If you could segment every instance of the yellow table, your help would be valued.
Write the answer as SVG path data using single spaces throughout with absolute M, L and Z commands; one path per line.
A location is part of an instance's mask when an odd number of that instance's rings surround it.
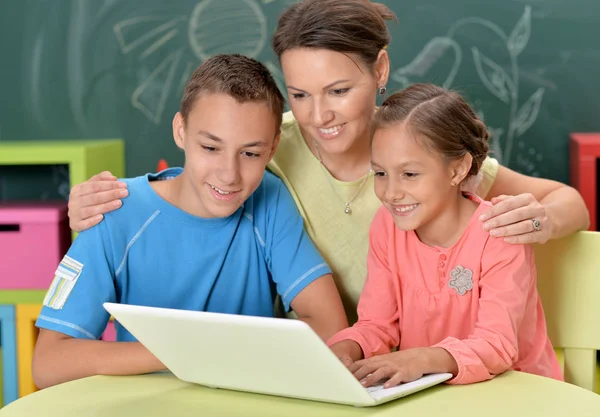
M 600 395 L 569 384 L 518 372 L 509 372 L 488 382 L 466 386 L 438 386 L 419 393 L 372 408 L 360 408 L 207 388 L 183 382 L 167 373 L 128 377 L 111 377 L 101 376 L 83 379 L 33 393 L 10 404 L 0 411 L 0 417 L 57 416 L 66 417 L 95 416 L 126 417 L 143 416 L 212 417 L 235 416 L 285 417 L 289 416 L 304 417 L 352 417 L 357 416 L 388 417 L 432 417 L 436 416 L 453 417 L 539 417 L 600 417 Z

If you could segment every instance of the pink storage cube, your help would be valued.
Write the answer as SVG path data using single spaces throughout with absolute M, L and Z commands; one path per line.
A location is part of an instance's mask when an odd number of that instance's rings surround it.
M 101 340 L 113 342 L 116 341 L 116 330 L 113 321 L 109 321 L 105 330 L 101 337 Z
M 71 234 L 68 223 L 66 201 L 55 203 L 0 203 L 0 289 L 47 289 L 54 278 L 54 272 L 71 244 Z

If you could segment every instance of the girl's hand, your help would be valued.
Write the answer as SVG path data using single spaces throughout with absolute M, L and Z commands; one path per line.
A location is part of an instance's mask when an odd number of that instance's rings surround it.
M 489 231 L 492 237 L 502 237 L 507 243 L 518 244 L 545 243 L 552 237 L 552 226 L 547 216 L 545 207 L 531 194 L 527 193 L 515 196 L 501 195 L 491 199 L 493 206 L 487 210 L 480 216 L 479 220 L 483 222 L 483 229 Z
M 402 383 L 414 381 L 426 374 L 441 373 L 450 373 L 454 375 L 458 374 L 458 366 L 456 361 L 450 353 L 441 347 L 423 347 L 403 350 L 383 355 L 375 356 L 365 360 L 360 360 L 351 365 L 349 369 L 360 382 L 366 387 L 376 384 L 383 379 L 388 379 L 384 384 L 384 388 L 390 388 Z
M 362 350 L 359 344 L 351 340 L 343 340 L 343 341 L 336 343 L 331 346 L 331 349 L 334 353 L 346 367 L 350 367 L 356 360 L 362 358 Z
M 425 365 L 420 354 L 422 348 L 414 348 L 395 352 L 371 357 L 372 358 L 357 361 L 348 368 L 361 383 L 365 388 L 376 384 L 385 379 L 389 379 L 384 383 L 384 388 L 389 388 L 397 385 L 403 382 L 410 382 L 420 378 L 425 374 Z
M 119 208 L 122 204 L 120 198 L 125 198 L 128 194 L 125 183 L 117 181 L 117 178 L 107 171 L 106 171 L 91 177 L 88 181 L 75 185 L 70 192 L 68 207 L 69 209 L 68 213 L 71 229 L 78 232 L 88 229 L 102 221 L 104 214 Z

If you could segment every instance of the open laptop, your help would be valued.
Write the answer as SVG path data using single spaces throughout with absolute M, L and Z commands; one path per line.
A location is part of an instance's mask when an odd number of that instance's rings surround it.
M 297 320 L 259 317 L 181 310 L 108 303 L 104 303 L 105 309 L 164 364 L 171 372 L 181 380 L 210 387 L 350 405 L 359 406 L 373 406 L 393 400 L 433 386 L 451 378 L 451 374 L 432 374 L 415 381 L 384 390 L 382 385 L 364 388 L 312 329 L 304 322 Z

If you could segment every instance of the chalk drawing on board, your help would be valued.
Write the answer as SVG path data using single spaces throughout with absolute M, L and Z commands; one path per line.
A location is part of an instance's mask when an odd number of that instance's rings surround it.
M 462 59 L 462 50 L 456 41 L 448 37 L 436 37 L 431 39 L 413 60 L 412 62 L 405 66 L 400 68 L 393 73 L 392 78 L 404 88 L 411 84 L 412 80 L 425 78 L 430 70 L 441 60 L 447 61 L 445 65 L 449 66 L 447 76 L 440 84 L 446 88 L 451 85 L 459 69 Z
M 265 46 L 267 41 L 266 17 L 260 6 L 260 0 L 203 0 L 199 2 L 191 2 L 188 13 L 174 17 L 166 17 L 157 15 L 135 16 L 118 22 L 112 27 L 122 54 L 132 54 L 148 68 L 131 97 L 131 104 L 153 123 L 160 123 L 167 99 L 174 92 L 180 93 L 196 65 L 214 55 L 225 53 L 238 53 L 252 57 L 258 56 Z M 150 64 L 147 58 L 155 54 L 159 58 L 153 60 L 159 64 Z M 162 55 L 169 53 L 168 47 L 178 50 L 161 60 Z M 182 34 L 187 40 L 181 45 Z
M 519 152 L 516 157 L 517 165 L 519 171 L 524 173 L 538 178 L 540 174 L 537 168 L 538 164 L 542 163 L 543 159 L 543 154 L 533 147 L 528 146 L 523 140 L 520 140 L 518 144 Z
M 449 29 L 446 35 L 432 38 L 409 64 L 395 71 L 392 75 L 392 79 L 404 86 L 417 82 L 430 81 L 450 88 L 459 72 L 464 59 L 463 50 L 455 34 L 460 28 L 470 25 L 482 27 L 494 34 L 506 47 L 508 62 L 496 62 L 476 47 L 471 48 L 473 64 L 482 84 L 504 105 L 508 107 L 509 115 L 506 126 L 489 128 L 493 132 L 491 146 L 499 160 L 506 163 L 510 162 L 515 139 L 524 135 L 535 122 L 538 116 L 546 88 L 540 86 L 524 103 L 520 98 L 518 57 L 525 49 L 531 35 L 531 6 L 526 5 L 523 13 L 510 34 L 506 34 L 502 28 L 493 22 L 479 17 L 469 17 L 457 20 Z M 447 75 L 442 79 L 432 80 L 431 70 L 435 67 L 438 72 L 440 67 L 446 70 L 441 72 Z M 530 164 L 541 162 L 536 158 L 528 158 Z M 534 165 L 531 172 L 537 172 Z M 499 139 L 504 135 L 503 140 Z
M 182 94 L 185 87 L 194 70 L 195 66 L 194 62 L 188 61 L 184 70 L 179 84 L 178 91 L 181 95 Z
M 178 24 L 186 19 L 184 16 L 168 20 L 161 16 L 144 16 L 124 20 L 117 23 L 113 26 L 113 30 L 118 41 L 122 54 L 128 54 L 143 44 L 153 39 L 153 41 L 142 54 L 148 55 L 163 45 L 179 31 Z
M 132 106 L 138 109 L 151 121 L 156 124 L 160 123 L 165 104 L 170 94 L 177 68 L 184 50 L 180 49 L 165 58 L 157 67 L 135 90 L 131 98 Z
M 256 57 L 263 49 L 267 40 L 266 18 L 260 6 L 253 0 L 204 0 L 196 5 L 190 17 L 188 28 L 188 36 L 191 48 L 199 59 L 204 60 L 214 55 L 224 53 L 238 53 L 252 57 Z

